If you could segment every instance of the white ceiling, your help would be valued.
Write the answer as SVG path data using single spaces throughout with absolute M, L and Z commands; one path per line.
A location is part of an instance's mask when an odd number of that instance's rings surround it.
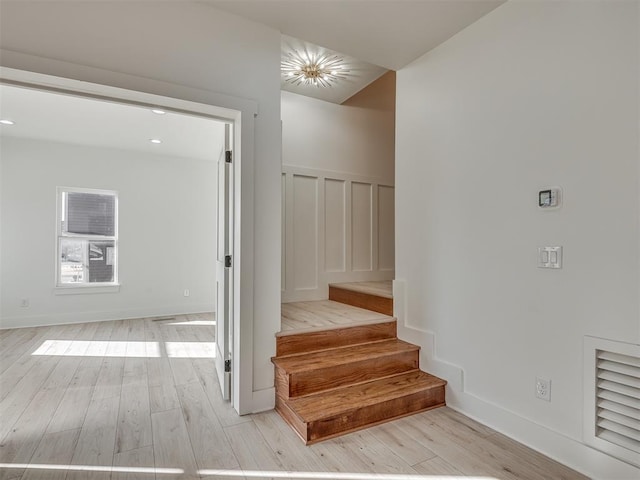
M 272 27 L 287 35 L 304 40 L 391 70 L 400 69 L 451 37 L 507 0 L 200 0 L 215 7 Z
M 0 136 L 29 138 L 83 145 L 88 145 L 210 161 L 217 161 L 223 149 L 224 135 L 224 123 L 215 120 L 169 112 L 163 115 L 153 114 L 149 108 L 108 102 L 5 85 L 0 85 L 0 118 L 15 121 L 14 125 L 0 125 Z M 162 144 L 152 144 L 149 139 L 161 139 Z

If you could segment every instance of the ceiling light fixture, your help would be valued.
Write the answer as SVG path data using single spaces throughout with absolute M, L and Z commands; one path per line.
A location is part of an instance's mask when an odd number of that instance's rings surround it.
M 149 141 L 154 144 L 160 144 L 163 142 L 159 139 L 150 139 Z
M 2 119 L 1 121 L 0 119 L 0 124 L 7 125 L 14 125 L 15 123 L 14 121 L 7 119 Z
M 349 73 L 344 58 L 336 54 L 320 53 L 314 54 L 307 51 L 301 52 L 294 50 L 287 53 L 281 62 L 281 69 L 283 77 L 285 81 L 294 85 L 309 85 L 319 87 L 329 87 L 338 82 L 347 78 Z
M 152 111 L 150 112 L 156 113 L 154 114 L 162 115 L 166 114 L 166 111 L 161 109 L 155 108 L 150 110 Z

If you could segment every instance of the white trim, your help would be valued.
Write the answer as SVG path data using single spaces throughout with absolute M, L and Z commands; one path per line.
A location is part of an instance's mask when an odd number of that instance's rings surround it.
M 599 438 L 596 425 L 597 415 L 597 384 L 596 380 L 598 367 L 597 362 L 597 350 L 619 353 L 633 357 L 640 357 L 640 345 L 627 342 L 622 342 L 590 336 L 585 336 L 583 342 L 583 365 L 584 369 L 583 378 L 583 439 L 584 443 L 596 449 L 633 464 L 640 466 L 640 459 L 637 453 Z
M 465 390 L 464 369 L 437 357 L 437 338 L 435 334 L 408 324 L 405 280 L 397 279 L 393 281 L 394 315 L 397 319 L 398 337 L 421 346 L 420 359 L 422 369 L 448 381 L 446 396 L 447 406 L 557 461 L 594 479 L 611 480 L 635 479 L 640 477 L 640 469 L 592 448 L 579 440 L 569 437 L 495 404 Z
M 253 413 L 258 413 L 275 409 L 275 388 L 271 387 L 263 390 L 253 391 Z
M 184 305 L 173 305 L 148 308 L 102 311 L 91 311 L 67 313 L 60 313 L 37 315 L 21 317 L 10 317 L 2 318 L 0 325 L 0 330 L 4 329 L 38 327 L 43 326 L 60 325 L 129 319 L 135 319 L 153 317 L 160 317 L 172 315 L 184 315 L 206 313 L 212 312 L 215 306 L 211 304 L 202 304 L 198 305 L 191 305 L 186 309 Z
M 188 87 L 136 76 L 0 49 L 0 82 L 31 88 L 50 90 L 65 94 L 85 96 L 123 103 L 129 103 L 215 118 L 234 124 L 235 223 L 234 228 L 234 341 L 233 362 L 234 380 L 232 402 L 234 409 L 242 415 L 253 411 L 253 332 L 254 310 L 253 306 L 254 284 L 254 131 L 255 117 L 258 113 L 258 105 L 256 101 Z M 13 320 L 8 318 L 4 325 Z
M 102 283 L 98 284 L 86 284 L 80 285 L 70 284 L 57 286 L 53 289 L 54 295 L 66 295 L 89 294 L 118 293 L 120 289 L 120 284 L 106 284 Z

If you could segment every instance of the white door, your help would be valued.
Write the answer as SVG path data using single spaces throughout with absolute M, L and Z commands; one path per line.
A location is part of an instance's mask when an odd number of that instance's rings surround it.
M 217 302 L 216 311 L 216 369 L 223 397 L 227 402 L 231 397 L 231 351 L 233 326 L 232 322 L 233 314 L 233 271 L 232 267 L 233 257 L 233 168 L 231 148 L 232 144 L 232 126 L 228 123 L 225 127 L 225 150 L 218 162 L 218 229 L 216 277 Z

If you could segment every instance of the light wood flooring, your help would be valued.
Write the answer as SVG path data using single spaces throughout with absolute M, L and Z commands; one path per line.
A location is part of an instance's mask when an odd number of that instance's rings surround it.
M 389 320 L 393 317 L 364 309 L 329 300 L 313 301 L 288 303 L 282 304 L 281 311 L 281 331 L 283 332 L 335 327 L 364 323 Z
M 179 316 L 172 320 L 141 319 L 0 331 L 0 479 L 93 480 L 212 479 L 369 479 L 380 473 L 386 480 L 428 480 L 432 475 L 479 476 L 501 480 L 580 479 L 581 475 L 448 408 L 436 409 L 308 447 L 302 445 L 296 435 L 274 411 L 239 418 L 220 396 L 211 355 L 214 329 L 211 316 Z

